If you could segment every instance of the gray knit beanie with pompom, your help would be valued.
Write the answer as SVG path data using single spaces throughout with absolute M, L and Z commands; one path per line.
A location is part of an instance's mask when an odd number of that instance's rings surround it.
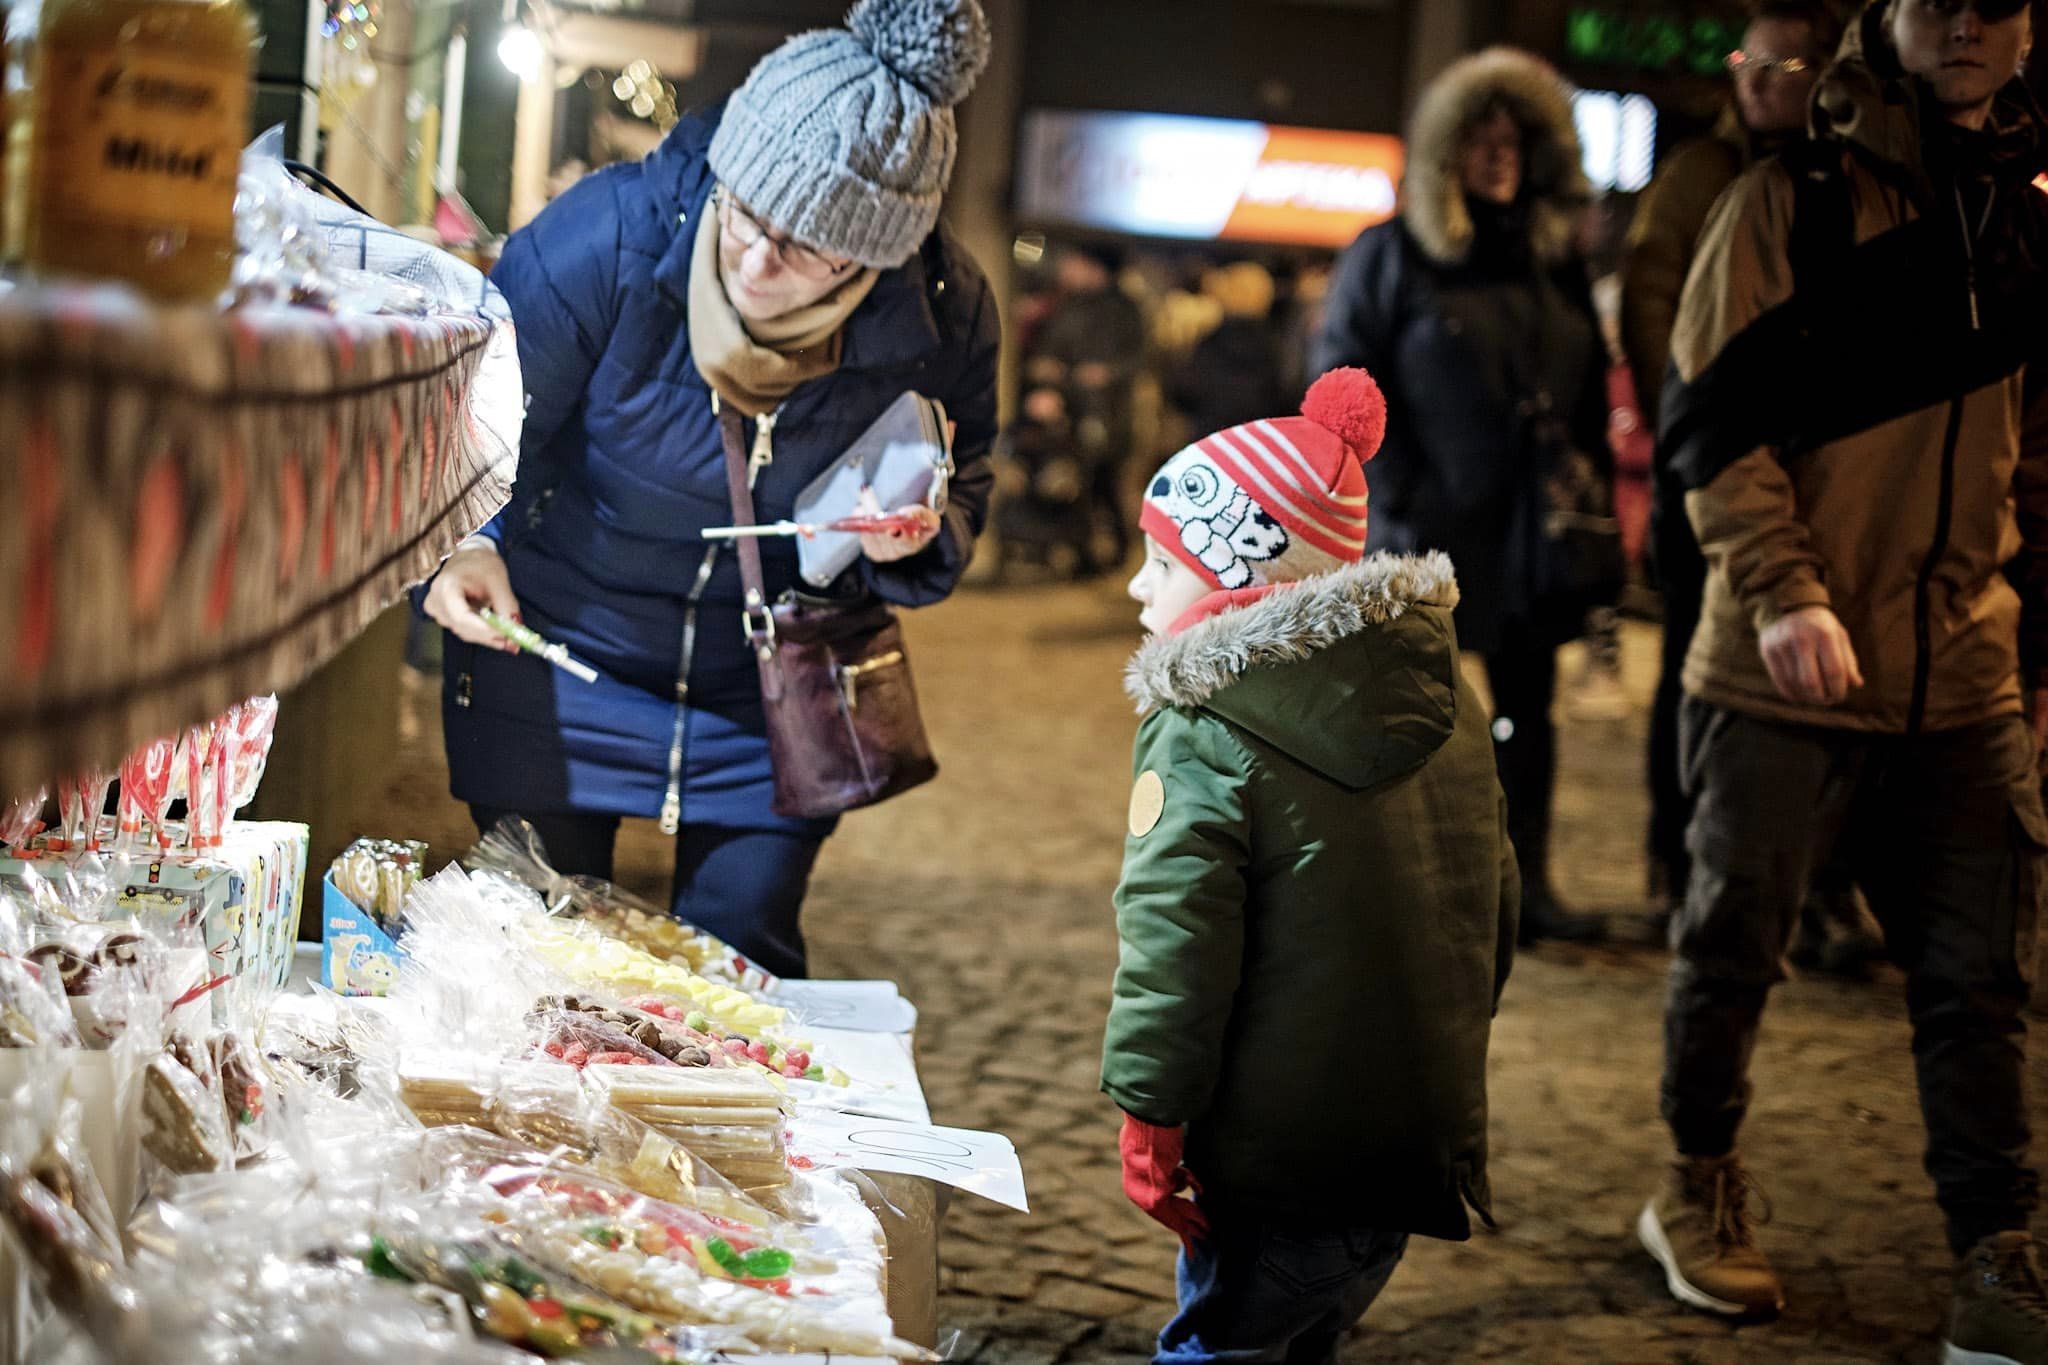
M 954 106 L 966 97 L 988 60 L 989 34 L 979 0 L 858 0 L 846 17 L 846 28 L 808 32 L 790 39 L 761 61 L 730 100 L 709 150 L 712 173 L 762 222 L 805 245 L 876 268 L 894 268 L 909 260 L 935 225 L 957 152 Z

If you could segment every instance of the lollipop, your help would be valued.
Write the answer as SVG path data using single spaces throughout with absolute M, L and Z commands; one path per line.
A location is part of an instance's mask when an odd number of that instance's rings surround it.
M 268 755 L 271 750 L 278 713 L 278 700 L 273 694 L 252 698 L 230 710 L 227 723 L 235 739 L 229 750 L 227 805 L 231 814 L 247 806 L 252 800 L 266 768 Z
M 189 727 L 185 733 L 184 750 L 185 799 L 187 804 L 186 839 L 188 847 L 200 847 L 211 842 L 212 792 L 217 774 L 213 764 L 213 752 L 216 746 L 218 720 Z
M 66 851 L 74 849 L 96 849 L 98 845 L 98 825 L 112 777 L 101 770 L 88 770 L 60 779 L 57 785 L 59 820 L 57 836 L 46 842 L 51 851 Z
M 145 822 L 155 825 L 160 843 L 169 844 L 162 831 L 171 796 L 171 782 L 177 746 L 173 740 L 165 738 L 148 742 L 129 755 L 120 769 L 121 792 L 118 849 L 131 853 L 140 839 Z
M 101 847 L 101 818 L 105 811 L 109 791 L 114 781 L 114 774 L 103 769 L 94 769 L 79 777 L 79 787 L 83 802 L 84 814 L 83 843 L 86 850 L 97 852 Z
M 0 805 L 0 843 L 19 849 L 42 828 L 41 813 L 48 796 L 45 789 L 38 790 Z

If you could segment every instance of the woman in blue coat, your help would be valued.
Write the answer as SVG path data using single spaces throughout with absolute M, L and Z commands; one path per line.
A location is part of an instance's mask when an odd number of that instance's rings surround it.
M 511 813 L 534 822 L 560 870 L 608 877 L 620 818 L 653 817 L 678 838 L 673 909 L 779 975 L 805 972 L 799 911 L 812 865 L 833 821 L 783 818 L 772 811 L 773 779 L 756 668 L 743 633 L 738 563 L 701 534 L 733 521 L 713 397 L 745 414 L 750 451 L 769 455 L 754 489 L 761 520 L 790 517 L 797 495 L 905 390 L 939 399 L 954 422 L 956 472 L 943 516 L 923 508 L 917 534 L 863 538 L 863 556 L 824 595 L 918 606 L 944 599 L 958 582 L 984 520 L 996 423 L 997 311 L 987 280 L 937 218 L 957 145 L 953 110 L 986 62 L 988 34 L 977 0 L 860 0 L 843 28 L 798 35 L 764 59 L 722 110 L 683 120 L 644 162 L 606 168 L 573 187 L 510 239 L 493 278 L 511 302 L 528 401 L 518 476 L 507 508 L 451 556 L 425 594 L 425 610 L 447 629 L 444 716 L 452 789 L 484 827 Z M 485 605 L 523 621 L 601 671 L 590 685 L 507 648 L 476 614 Z M 770 540 L 761 547 L 770 598 L 800 585 L 794 545 Z

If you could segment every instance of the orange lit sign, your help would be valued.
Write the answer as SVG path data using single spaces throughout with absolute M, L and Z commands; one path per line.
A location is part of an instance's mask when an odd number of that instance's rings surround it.
M 1025 220 L 1152 236 L 1342 247 L 1366 227 L 1392 216 L 1403 163 L 1402 142 L 1388 135 L 1277 126 L 1245 121 L 1143 114 L 1034 111 L 1025 118 L 1019 161 L 1018 206 Z

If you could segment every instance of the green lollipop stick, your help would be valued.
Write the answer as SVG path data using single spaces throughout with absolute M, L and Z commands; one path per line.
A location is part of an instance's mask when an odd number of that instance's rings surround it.
M 596 670 L 572 657 L 564 645 L 549 641 L 530 628 L 506 618 L 487 606 L 478 610 L 479 617 L 496 632 L 514 643 L 522 650 L 542 658 L 586 683 L 595 683 L 598 677 Z

